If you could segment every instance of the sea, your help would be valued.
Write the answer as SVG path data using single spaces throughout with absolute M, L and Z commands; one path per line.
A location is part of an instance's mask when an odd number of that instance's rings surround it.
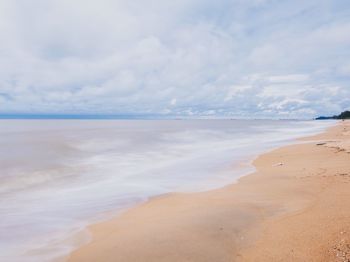
M 252 161 L 260 154 L 281 146 L 297 142 L 297 138 L 320 133 L 335 123 L 334 121 L 254 120 L 170 120 L 62 119 L 2 119 L 0 123 L 0 261 L 21 262 L 53 261 L 67 255 L 79 246 L 90 241 L 90 236 L 86 226 L 117 216 L 125 210 L 148 200 L 153 197 L 173 192 L 185 193 L 212 190 L 236 182 L 241 177 L 254 171 Z

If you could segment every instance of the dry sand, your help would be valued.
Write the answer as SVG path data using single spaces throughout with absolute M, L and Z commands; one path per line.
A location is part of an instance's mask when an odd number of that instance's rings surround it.
M 238 183 L 220 189 L 202 193 L 184 194 L 172 194 L 156 198 L 129 210 L 116 218 L 90 227 L 93 238 L 91 242 L 72 253 L 69 258 L 70 262 L 108 261 L 129 262 L 168 261 L 206 261 L 210 262 L 233 261 L 350 261 L 350 122 L 345 121 L 323 134 L 305 139 L 306 143 L 287 146 L 259 156 L 254 162 L 257 172 L 241 178 Z

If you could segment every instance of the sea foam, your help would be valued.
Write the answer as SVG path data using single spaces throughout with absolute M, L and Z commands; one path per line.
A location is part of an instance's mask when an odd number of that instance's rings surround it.
M 171 192 L 193 192 L 214 189 L 236 181 L 239 177 L 254 170 L 250 163 L 256 155 L 275 147 L 289 143 L 298 137 L 315 134 L 330 126 L 331 122 L 301 121 L 198 120 L 145 120 L 98 120 L 78 121 L 66 120 L 2 120 L 0 124 L 0 179 L 0 261 L 49 261 L 68 254 L 72 249 L 88 240 L 88 234 L 84 229 L 87 225 L 116 214 L 151 197 Z

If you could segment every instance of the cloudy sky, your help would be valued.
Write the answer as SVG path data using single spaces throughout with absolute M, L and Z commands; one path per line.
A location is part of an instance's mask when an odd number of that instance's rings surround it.
M 174 1 L 156 0 L 0 0 L 0 113 L 57 114 L 135 114 L 224 117 L 311 117 L 321 114 L 333 114 L 350 107 L 350 0 L 178 0 Z

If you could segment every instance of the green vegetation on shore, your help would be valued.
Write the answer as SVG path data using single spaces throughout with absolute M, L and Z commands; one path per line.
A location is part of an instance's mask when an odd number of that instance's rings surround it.
M 341 114 L 328 117 L 324 116 L 317 117 L 316 120 L 334 119 L 350 119 L 350 111 L 345 111 L 341 113 Z

